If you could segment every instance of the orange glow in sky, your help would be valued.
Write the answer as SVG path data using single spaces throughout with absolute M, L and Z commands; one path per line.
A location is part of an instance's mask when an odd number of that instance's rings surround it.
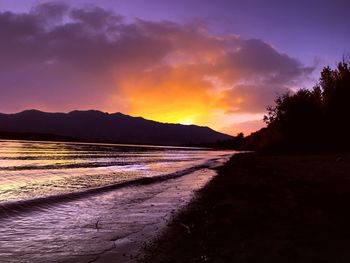
M 263 115 L 259 114 L 240 114 L 227 112 L 232 105 L 225 98 L 225 89 L 220 89 L 221 87 L 196 72 L 196 68 L 185 66 L 178 66 L 176 67 L 170 67 L 160 68 L 144 72 L 139 72 L 136 77 L 133 73 L 127 74 L 122 78 L 119 77 L 117 83 L 121 90 L 120 94 L 128 104 L 127 113 L 133 116 L 141 116 L 148 119 L 169 123 L 179 123 L 188 125 L 193 124 L 204 126 L 209 126 L 214 129 L 234 135 L 243 130 L 247 134 L 259 128 L 263 125 L 261 121 Z M 239 123 L 244 123 L 247 121 L 255 121 L 257 125 L 241 129 L 238 127 L 235 129 L 229 126 L 233 120 Z M 243 102 L 243 98 L 239 97 L 232 102 L 238 105 Z
M 4 74 L 0 74 L 1 82 L 0 112 L 14 112 L 34 108 L 41 110 L 60 112 L 95 109 L 112 113 L 119 112 L 162 122 L 202 125 L 234 135 L 241 131 L 247 134 L 262 127 L 262 119 L 268 105 L 272 104 L 276 94 L 284 93 L 294 87 L 312 72 L 312 68 L 306 67 L 296 59 L 280 52 L 277 48 L 262 39 L 246 39 L 233 32 L 219 34 L 210 30 L 205 23 L 196 20 L 183 22 L 145 20 L 138 18 L 126 20 L 116 13 L 98 8 L 69 6 L 63 3 L 52 3 L 27 11 L 26 15 L 28 26 L 23 29 L 22 14 L 3 14 L 4 36 L 10 44 L 0 46 L 0 54 L 4 54 L 0 63 Z M 57 17 L 50 17 L 52 10 L 56 12 Z M 26 32 L 27 28 L 33 28 L 31 32 Z

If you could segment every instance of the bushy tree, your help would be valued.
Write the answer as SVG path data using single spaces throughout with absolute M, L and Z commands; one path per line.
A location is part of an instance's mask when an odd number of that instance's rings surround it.
M 267 108 L 267 114 L 263 120 L 269 125 L 264 139 L 268 147 L 275 147 L 276 145 L 287 150 L 305 151 L 303 150 L 342 150 L 346 149 L 350 150 L 350 126 L 349 122 L 350 112 L 350 66 L 349 62 L 342 61 L 334 70 L 327 66 L 322 70 L 319 82 L 312 90 L 302 89 L 293 94 L 287 93 L 277 97 L 275 101 L 275 105 Z M 274 140 L 273 136 L 277 136 L 279 140 Z

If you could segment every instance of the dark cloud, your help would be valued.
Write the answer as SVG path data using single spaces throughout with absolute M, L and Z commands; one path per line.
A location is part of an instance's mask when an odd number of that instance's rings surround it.
M 20 14 L 8 12 L 0 13 L 0 71 L 1 111 L 15 111 L 31 107 L 39 107 L 43 109 L 64 111 L 79 108 L 94 108 L 110 111 L 122 111 L 139 115 L 147 114 L 146 108 L 153 108 L 153 112 L 157 111 L 157 104 L 153 98 L 160 104 L 165 103 L 160 109 L 175 113 L 177 109 L 170 106 L 185 108 L 186 101 L 167 103 L 165 96 L 173 100 L 191 97 L 192 109 L 185 113 L 197 117 L 196 109 L 205 114 L 213 110 L 221 110 L 228 113 L 240 113 L 263 112 L 266 105 L 271 103 L 276 93 L 290 88 L 310 73 L 313 69 L 305 67 L 299 62 L 259 39 L 243 39 L 236 35 L 217 36 L 210 33 L 203 23 L 196 22 L 181 24 L 167 21 L 154 22 L 137 19 L 131 22 L 124 21 L 123 17 L 112 12 L 98 7 L 74 8 L 60 2 L 52 2 L 38 5 L 29 12 Z
M 98 7 L 92 7 L 94 8 L 84 9 L 73 9 L 70 14 L 71 18 L 84 24 L 96 29 L 105 29 L 106 33 L 109 30 L 114 29 L 115 26 L 121 22 L 123 18 L 120 16 L 114 14 L 110 11 L 108 11 Z
M 51 20 L 56 21 L 62 20 L 64 16 L 69 9 L 69 7 L 66 3 L 62 2 L 47 2 L 36 6 L 32 9 L 31 14 L 37 16 L 35 17 L 40 18 L 44 20 L 42 22 L 46 23 Z
M 245 40 L 239 39 L 238 44 L 235 51 L 226 54 L 224 65 L 221 68 L 227 69 L 226 76 L 227 81 L 231 81 L 232 87 L 226 91 L 224 98 L 231 106 L 229 111 L 234 112 L 252 112 L 250 113 L 263 112 L 266 108 L 266 106 L 272 104 L 276 95 L 290 91 L 298 87 L 312 72 L 314 68 L 304 66 L 297 60 L 277 51 L 275 48 L 261 40 L 255 39 Z
M 252 113 L 259 113 L 264 112 L 267 106 L 272 104 L 276 96 L 289 91 L 289 87 L 274 85 L 263 84 L 259 85 L 238 85 L 231 89 L 227 91 L 225 96 L 225 100 L 227 100 L 227 104 L 231 105 L 227 111 L 233 113 L 239 112 Z
M 252 39 L 248 40 L 241 40 L 239 48 L 237 52 L 232 53 L 232 57 L 229 58 L 234 68 L 238 67 L 242 69 L 242 74 L 248 76 L 252 74 L 254 75 L 258 74 L 270 76 L 270 75 L 274 75 L 286 77 L 288 79 L 298 77 L 307 71 L 301 63 L 285 54 L 279 52 L 274 48 L 270 45 L 258 39 Z

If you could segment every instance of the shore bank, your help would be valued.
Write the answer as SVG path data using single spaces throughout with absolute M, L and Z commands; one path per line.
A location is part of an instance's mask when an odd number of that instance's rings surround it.
M 350 262 L 350 252 L 348 246 L 350 239 L 350 211 L 348 207 L 350 200 L 350 155 L 263 156 L 250 153 L 234 155 L 227 164 L 218 170 L 218 174 L 206 187 L 199 191 L 196 199 L 181 213 L 175 218 L 163 234 L 154 242 L 145 248 L 145 255 L 141 262 L 285 262 Z

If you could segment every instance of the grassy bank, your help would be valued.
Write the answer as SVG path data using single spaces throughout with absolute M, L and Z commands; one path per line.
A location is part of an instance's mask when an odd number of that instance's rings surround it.
M 219 174 L 203 189 L 199 192 L 198 196 L 183 213 L 176 217 L 162 236 L 155 242 L 146 248 L 146 255 L 142 262 L 302 262 L 350 262 L 350 251 L 348 247 L 350 243 L 350 155 L 281 156 L 261 156 L 253 154 L 240 154 L 235 156 L 223 167 L 219 170 Z

